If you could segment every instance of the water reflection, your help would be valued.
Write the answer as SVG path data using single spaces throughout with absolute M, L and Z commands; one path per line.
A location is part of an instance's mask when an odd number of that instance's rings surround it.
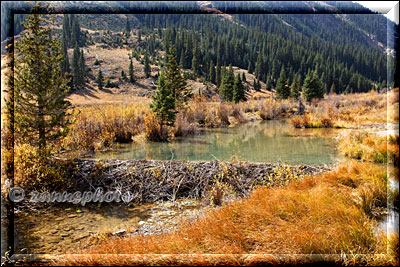
M 280 161 L 291 164 L 333 164 L 337 157 L 337 154 L 334 142 L 333 135 L 335 129 L 295 129 L 289 125 L 286 121 L 267 121 L 240 125 L 235 127 L 219 129 L 208 129 L 199 134 L 175 140 L 169 143 L 151 142 L 124 144 L 114 151 L 96 155 L 95 158 L 102 159 L 108 158 L 129 159 L 184 160 L 194 161 L 205 160 L 229 160 L 232 156 L 236 155 L 242 160 L 254 162 L 273 162 Z

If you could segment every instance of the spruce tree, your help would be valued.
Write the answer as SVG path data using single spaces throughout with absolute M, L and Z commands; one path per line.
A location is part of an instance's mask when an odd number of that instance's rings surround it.
M 121 77 L 123 81 L 127 81 L 128 79 L 125 72 L 123 71 L 125 70 L 121 70 Z
M 195 76 L 199 76 L 200 74 L 200 66 L 199 61 L 200 63 L 200 57 L 197 46 L 195 46 L 193 54 L 191 67 L 193 72 L 194 72 Z
M 322 84 L 320 80 L 318 78 L 315 72 L 309 71 L 304 81 L 302 92 L 303 98 L 308 102 L 312 102 L 310 101 L 314 98 L 323 98 L 323 93 Z
M 248 82 L 246 80 L 246 76 L 244 72 L 242 72 L 242 82 L 244 83 Z
M 232 100 L 236 103 L 237 103 L 242 100 L 246 100 L 245 95 L 245 89 L 243 84 L 238 73 L 235 77 L 233 89 L 233 93 Z
M 67 84 L 70 88 L 69 90 L 70 92 L 73 91 L 73 84 L 71 76 L 71 71 L 70 67 L 68 54 L 67 49 L 68 45 L 67 40 L 64 36 L 64 34 L 63 32 L 62 39 L 62 44 L 61 42 L 62 48 L 62 55 L 63 59 L 61 65 L 61 70 L 65 77 L 68 81 Z
M 144 70 L 145 76 L 146 78 L 150 77 L 151 72 L 151 68 L 149 63 L 149 59 L 148 57 L 147 50 L 144 56 Z
M 290 87 L 290 96 L 295 99 L 297 99 L 300 95 L 300 82 L 299 84 L 298 79 L 296 75 L 294 75 L 293 81 Z
M 104 81 L 104 79 L 101 69 L 98 72 L 97 79 L 96 77 L 96 82 L 98 85 L 98 89 L 101 90 L 103 89 Z
M 185 60 L 185 56 L 183 48 L 181 51 L 180 59 L 179 63 L 182 68 L 184 68 L 186 65 Z
M 261 53 L 259 53 L 257 59 L 255 67 L 255 77 L 259 79 L 261 78 L 261 72 L 262 62 L 262 58 Z
M 251 62 L 252 61 L 249 61 L 247 69 L 249 74 L 252 74 L 253 72 L 253 66 Z
M 63 18 L 63 22 L 62 35 L 63 43 L 65 42 L 66 44 L 66 48 L 71 47 L 71 31 L 70 27 L 69 16 L 68 14 L 64 14 Z
M 171 47 L 167 56 L 167 61 L 165 70 L 165 82 L 167 87 L 171 88 L 172 94 L 176 101 L 176 106 L 178 110 L 185 107 L 189 98 L 191 97 L 191 90 L 187 86 L 186 80 L 183 76 L 179 67 L 176 62 L 176 51 L 174 47 Z
M 211 83 L 215 84 L 216 82 L 216 76 L 215 78 L 216 74 L 215 67 L 212 61 L 211 60 L 209 74 L 208 79 Z
M 76 43 L 79 47 L 80 46 L 82 45 L 81 34 L 79 23 L 79 22 L 76 16 L 72 14 L 70 17 L 72 25 L 71 30 L 71 42 L 72 46 L 75 46 Z
M 217 61 L 216 70 L 216 74 L 215 78 L 216 76 L 215 80 L 217 87 L 220 87 L 221 83 L 221 67 L 219 63 L 219 61 Z
M 46 19 L 41 14 L 44 8 L 41 3 L 36 3 L 32 10 L 32 13 L 23 24 L 26 30 L 19 41 L 16 42 L 15 65 L 14 69 L 15 83 L 15 131 L 26 141 L 38 147 L 38 153 L 42 163 L 47 154 L 48 143 L 66 135 L 68 131 L 68 126 L 72 123 L 70 116 L 67 112 L 70 104 L 66 99 L 69 90 L 65 76 L 61 70 L 61 65 L 63 57 L 59 40 L 49 40 L 50 28 L 44 26 Z
M 258 86 L 256 80 L 257 79 L 253 79 L 253 88 L 255 91 L 259 91 Z
M 131 83 L 135 83 L 135 80 L 133 67 L 132 58 L 130 58 L 129 73 L 129 82 Z
M 220 93 L 225 101 L 232 101 L 233 97 L 233 96 L 234 78 L 235 80 L 234 73 L 232 67 L 232 65 L 230 65 L 228 70 L 223 72 L 225 73 L 224 74 L 222 78 L 220 89 Z
M 74 52 L 73 50 L 72 67 L 72 79 L 74 86 L 73 85 L 75 91 L 76 90 L 83 84 L 81 68 L 80 57 L 80 53 L 77 42 L 76 44 L 75 42 Z
M 173 126 L 175 121 L 176 115 L 176 110 L 175 112 L 176 104 L 175 106 L 176 100 L 171 89 L 168 85 L 167 79 L 164 71 L 162 71 L 160 75 L 158 81 L 156 94 L 152 96 L 153 100 L 150 104 L 150 107 L 152 111 L 156 116 L 161 127 L 161 128 L 166 125 L 169 126 Z
M 283 99 L 287 99 L 290 95 L 290 89 L 287 85 L 287 81 L 285 72 L 284 67 L 282 67 L 281 72 L 279 78 L 277 82 L 276 91 L 277 97 Z
M 82 83 L 83 85 L 84 83 L 86 72 L 86 67 L 84 57 L 83 50 L 80 50 L 80 56 L 79 65 L 81 72 L 80 71 L 80 76 Z
M 272 90 L 272 86 L 270 77 L 268 75 L 266 82 L 266 90 L 271 91 Z

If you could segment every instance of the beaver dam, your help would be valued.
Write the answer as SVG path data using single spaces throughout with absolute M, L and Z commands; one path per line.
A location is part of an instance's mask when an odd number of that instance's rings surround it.
M 134 195 L 132 201 L 137 202 L 154 202 L 160 200 L 174 200 L 178 198 L 204 198 L 209 190 L 212 190 L 215 184 L 223 184 L 237 197 L 246 196 L 249 191 L 256 186 L 268 186 L 281 185 L 289 181 L 299 179 L 307 175 L 312 175 L 330 169 L 326 166 L 292 165 L 286 165 L 278 163 L 254 163 L 239 161 L 226 162 L 220 161 L 169 161 L 147 160 L 120 160 L 116 159 L 96 160 L 75 159 L 71 162 L 65 163 L 65 168 L 69 170 L 70 177 L 63 188 L 82 191 L 94 191 L 99 187 L 107 191 L 131 191 Z
M 57 187 L 69 192 L 82 191 L 94 192 L 98 188 L 102 188 L 105 192 L 110 191 L 131 192 L 133 199 L 128 203 L 86 203 L 85 205 L 68 203 L 37 203 L 33 205 L 26 200 L 18 204 L 15 221 L 18 230 L 16 234 L 16 250 L 25 253 L 61 253 L 92 245 L 106 236 L 115 235 L 119 236 L 123 235 L 161 233 L 175 229 L 181 220 L 193 219 L 223 202 L 247 196 L 254 187 L 283 185 L 292 180 L 302 179 L 305 175 L 313 175 L 329 169 L 325 166 L 287 165 L 276 163 L 254 163 L 235 161 L 231 162 L 211 161 L 206 162 L 141 160 L 88 160 L 76 159 L 72 161 L 61 161 L 70 177 Z

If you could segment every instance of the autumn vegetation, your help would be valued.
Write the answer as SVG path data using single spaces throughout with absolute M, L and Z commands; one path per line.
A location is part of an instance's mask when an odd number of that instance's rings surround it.
M 399 262 L 395 252 L 399 243 L 391 243 L 384 233 L 374 234 L 375 220 L 371 215 L 371 209 L 386 207 L 387 201 L 387 176 L 382 168 L 373 164 L 350 161 L 331 172 L 312 177 L 307 177 L 300 181 L 292 182 L 287 185 L 268 188 L 262 187 L 255 189 L 249 198 L 235 201 L 207 213 L 202 217 L 193 221 L 182 222 L 180 229 L 174 232 L 160 235 L 110 239 L 100 245 L 77 252 L 86 254 L 81 257 L 77 254 L 72 254 L 59 261 L 58 264 L 102 265 L 115 264 L 126 264 L 120 254 L 152 254 L 151 260 L 157 260 L 157 254 L 283 254 L 287 255 L 310 254 L 337 254 L 336 263 L 351 265 L 362 262 L 367 265 L 386 264 L 395 264 Z M 215 258 L 211 263 L 216 264 L 229 263 L 231 258 L 227 257 Z M 207 257 L 200 257 L 191 263 L 195 264 L 205 264 Z M 281 260 L 281 264 L 290 261 L 290 257 Z M 273 263 L 276 259 L 272 256 L 268 263 Z M 161 261 L 155 261 L 159 264 L 167 264 Z M 390 253 L 385 254 L 388 247 Z
M 383 85 L 374 83 L 360 74 L 347 75 L 348 69 L 338 76 L 350 76 L 357 93 L 352 94 L 349 85 L 336 88 L 333 80 L 328 93 L 326 81 L 317 76 L 335 76 L 324 67 L 323 75 L 310 68 L 302 78 L 282 65 L 280 75 L 277 61 L 258 55 L 257 60 L 239 61 L 237 65 L 249 64 L 248 71 L 254 68 L 253 91 L 249 89 L 244 72 L 234 74 L 230 56 L 217 54 L 229 63 L 221 66 L 219 60 L 215 63 L 207 57 L 207 71 L 203 70 L 201 51 L 196 41 L 189 60 L 186 54 L 191 41 L 169 28 L 164 32 L 165 62 L 157 64 L 163 67 L 157 77 L 156 89 L 147 101 L 133 103 L 94 105 L 70 108 L 66 94 L 83 89 L 89 78 L 83 50 L 87 34 L 81 35 L 78 19 L 73 16 L 64 16 L 61 44 L 47 37 L 51 30 L 39 28 L 39 14 L 31 17 L 34 32 L 41 29 L 39 39 L 31 38 L 18 47 L 27 57 L 17 60 L 16 99 L 8 100 L 6 124 L 10 127 L 2 127 L 2 140 L 8 140 L 7 162 L 15 164 L 15 183 L 21 187 L 38 189 L 59 188 L 69 178 L 60 160 L 67 164 L 71 159 L 114 148 L 121 143 L 157 141 L 167 142 L 200 132 L 201 128 L 222 128 L 252 121 L 285 119 L 295 128 L 339 128 L 353 130 L 337 136 L 338 150 L 347 161 L 332 167 L 331 171 L 313 176 L 299 176 L 284 169 L 275 169 L 273 186 L 257 184 L 248 197 L 231 200 L 225 198 L 233 188 L 221 181 L 231 174 L 226 170 L 216 175 L 206 195 L 211 208 L 199 218 L 182 222 L 177 230 L 159 235 L 140 235 L 122 238 L 109 238 L 95 246 L 72 252 L 51 263 L 59 265 L 130 265 L 134 264 L 181 265 L 189 264 L 202 265 L 231 264 L 235 265 L 268 263 L 272 264 L 297 263 L 296 254 L 319 255 L 322 260 L 348 265 L 398 265 L 398 234 L 388 235 L 378 230 L 378 215 L 387 208 L 395 208 L 399 192 L 388 188 L 389 178 L 385 164 L 397 165 L 399 161 L 399 135 L 378 136 L 362 131 L 362 128 L 398 122 L 398 88 L 385 93 L 372 90 L 367 92 L 370 88 L 383 89 Z M 143 61 L 143 73 L 146 78 L 152 77 L 149 55 L 152 61 L 161 57 L 154 52 L 161 43 L 155 41 L 155 33 L 146 37 L 146 45 L 153 44 L 140 59 L 135 49 L 129 57 L 129 72 L 121 71 L 121 83 L 136 84 L 137 78 L 133 64 L 134 59 Z M 193 90 L 187 85 L 188 77 L 194 80 L 202 78 L 215 85 L 215 94 L 211 96 Z M 118 83 L 105 78 L 100 66 L 93 79 L 100 91 L 105 88 L 118 88 Z M 41 47 L 41 52 L 53 65 L 47 66 L 38 64 L 39 60 L 28 52 L 36 40 Z M 250 260 L 241 256 L 200 256 L 203 254 L 264 254 L 273 256 Z M 163 259 L 157 254 L 200 254 L 196 257 Z M 135 261 L 124 258 L 124 254 L 150 254 L 151 257 Z M 43 76 L 38 84 L 32 83 L 34 70 L 40 67 Z M 177 50 L 172 46 L 174 33 L 182 40 Z M 128 40 L 131 30 L 128 18 L 123 37 Z M 268 94 L 262 95 L 260 81 L 265 82 Z M 69 67 L 68 48 L 73 48 L 72 62 Z M 271 63 L 271 72 L 265 73 L 264 63 Z M 13 77 L 10 73 L 8 87 L 14 89 Z M 262 34 L 262 43 L 267 44 L 270 36 Z M 27 110 L 33 106 L 38 112 L 32 116 Z M 52 47 L 51 53 L 44 53 L 46 46 Z M 232 41 L 226 41 L 227 47 L 234 47 Z M 221 48 L 221 38 L 215 40 Z M 96 60 L 93 66 L 103 64 Z M 138 31 L 138 43 L 142 33 Z M 270 49 L 266 44 L 262 50 Z

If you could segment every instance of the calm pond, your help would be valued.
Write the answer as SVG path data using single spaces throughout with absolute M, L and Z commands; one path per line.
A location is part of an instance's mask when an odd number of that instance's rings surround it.
M 328 164 L 333 164 L 342 159 L 337 153 L 335 137 L 340 129 L 295 129 L 285 121 L 267 121 L 250 123 L 228 128 L 212 129 L 203 129 L 199 134 L 177 139 L 169 143 L 147 142 L 134 142 L 130 144 L 122 144 L 115 151 L 97 154 L 93 157 L 99 159 L 115 158 L 119 159 L 194 160 L 229 160 L 235 155 L 241 160 L 255 162 L 275 162 L 279 161 L 289 164 L 307 164 L 311 165 Z M 16 248 L 19 253 L 25 248 L 25 253 L 61 253 L 94 244 L 99 236 L 112 233 L 128 235 L 152 233 L 161 233 L 175 228 L 181 219 L 196 218 L 211 208 L 200 200 L 182 199 L 175 203 L 167 202 L 143 204 L 123 204 L 111 203 L 99 206 L 91 203 L 84 207 L 78 205 L 62 204 L 38 210 L 23 210 L 16 213 Z M 379 230 L 393 232 L 391 228 L 399 213 L 394 218 L 390 216 L 380 224 Z
M 332 164 L 337 161 L 338 157 L 333 136 L 337 129 L 295 129 L 287 121 L 269 121 L 265 122 L 257 122 L 242 124 L 238 126 L 226 128 L 203 129 L 199 134 L 177 139 L 169 143 L 155 142 L 135 142 L 128 144 L 120 144 L 119 148 L 115 149 L 111 152 L 96 154 L 93 158 L 100 159 L 114 158 L 123 159 L 185 160 L 192 161 L 200 160 L 205 161 L 216 160 L 230 160 L 235 155 L 241 160 L 253 162 L 275 162 L 279 161 L 289 164 L 307 164 L 311 165 L 328 164 Z

